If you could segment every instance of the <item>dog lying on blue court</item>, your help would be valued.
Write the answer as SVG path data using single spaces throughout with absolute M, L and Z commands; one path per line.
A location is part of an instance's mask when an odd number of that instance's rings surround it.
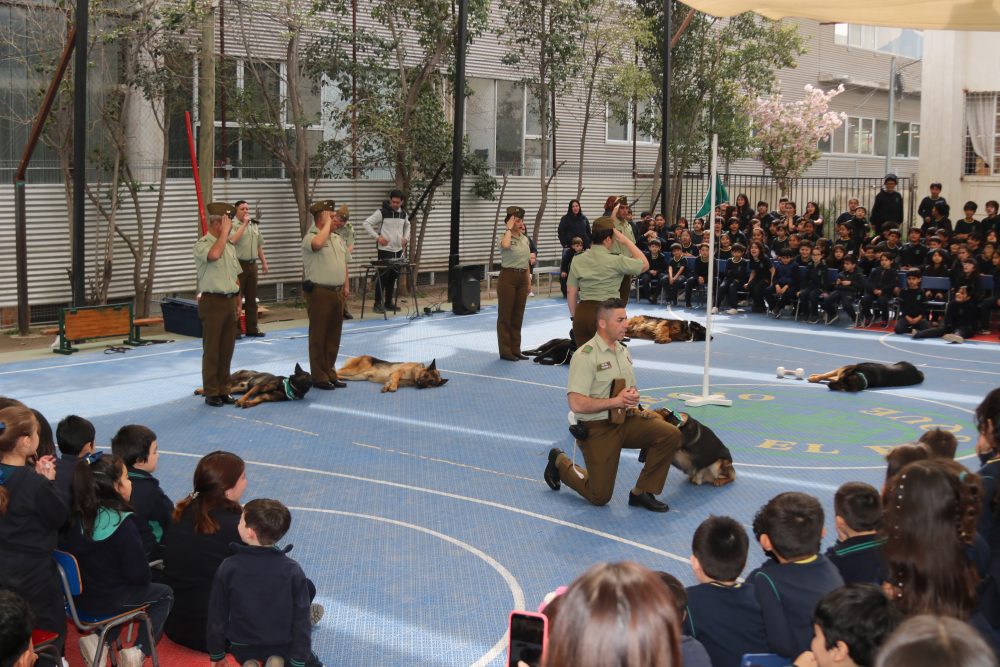
M 672 465 L 687 474 L 690 482 L 697 485 L 708 483 L 718 487 L 733 482 L 736 475 L 731 452 L 711 429 L 686 413 L 678 413 L 665 408 L 654 410 L 641 409 L 637 411 L 640 417 L 646 419 L 661 419 L 677 427 L 682 436 L 682 443 L 673 460 Z M 644 450 L 640 454 L 640 461 L 644 461 Z
M 436 359 L 426 366 L 417 362 L 391 362 L 379 359 L 369 355 L 362 355 L 348 360 L 342 368 L 337 371 L 338 379 L 346 381 L 369 381 L 383 384 L 382 392 L 394 392 L 401 386 L 413 386 L 419 389 L 445 385 L 448 380 L 442 377 L 436 367 Z
M 235 406 L 241 408 L 249 408 L 264 402 L 296 400 L 302 399 L 312 386 L 312 376 L 297 363 L 292 375 L 286 377 L 253 370 L 240 370 L 230 375 L 230 394 L 244 394 L 236 401 Z M 203 388 L 195 389 L 195 395 L 203 395 Z
M 706 341 L 707 329 L 698 322 L 641 315 L 628 318 L 626 335 L 632 338 L 647 339 L 662 344 L 673 342 Z
M 575 341 L 571 338 L 555 338 L 546 342 L 534 349 L 523 351 L 523 354 L 534 358 L 533 362 L 544 365 L 564 365 L 569 363 L 576 348 Z
M 829 389 L 835 391 L 856 392 L 868 389 L 910 386 L 922 383 L 925 375 L 911 363 L 903 361 L 893 364 L 887 364 L 868 362 L 843 366 L 826 373 L 809 375 L 808 381 L 814 383 L 826 382 Z

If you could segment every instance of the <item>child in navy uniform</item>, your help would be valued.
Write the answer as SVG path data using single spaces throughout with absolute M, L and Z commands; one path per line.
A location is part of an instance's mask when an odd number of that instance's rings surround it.
M 687 261 L 684 255 L 683 248 L 680 243 L 672 243 L 671 248 L 672 256 L 668 264 L 667 274 L 662 282 L 662 290 L 664 298 L 673 306 L 677 306 L 677 294 L 680 288 L 684 286 L 686 281 L 685 273 L 687 266 Z
M 873 486 L 860 482 L 849 482 L 840 486 L 834 497 L 835 518 L 838 541 L 826 551 L 826 555 L 839 571 L 845 583 L 866 583 L 881 584 L 885 577 L 885 567 L 882 555 L 885 539 L 878 534 L 882 524 L 882 505 L 879 493 Z
M 796 297 L 799 285 L 799 271 L 797 266 L 793 261 L 795 254 L 789 247 L 779 251 L 779 261 L 773 265 L 771 283 L 765 290 L 765 300 L 773 317 L 780 318 L 784 307 Z
M 69 415 L 60 421 L 57 426 L 56 433 L 57 446 L 61 455 L 56 464 L 56 487 L 68 505 L 70 501 L 70 487 L 74 468 L 79 459 L 95 452 L 96 431 L 92 423 L 87 419 L 74 415 Z
M 829 292 L 831 287 L 823 251 L 818 247 L 811 249 L 811 261 L 806 267 L 806 276 L 800 294 L 800 309 L 804 310 L 809 323 L 817 323 L 819 319 L 819 311 L 820 305 Z
M 567 298 L 567 284 L 568 274 L 574 257 L 584 251 L 584 242 L 582 238 L 573 236 L 570 247 L 564 249 L 560 267 L 560 286 L 564 298 Z
M 213 582 L 209 605 L 207 635 L 209 653 L 215 667 L 225 667 L 227 649 L 242 663 L 252 660 L 264 661 L 272 657 L 280 657 L 294 667 L 312 666 L 321 667 L 321 663 L 311 651 L 311 598 L 315 590 L 297 562 L 286 556 L 292 547 L 279 548 L 275 545 L 287 532 L 291 523 L 291 514 L 279 500 L 255 499 L 244 506 L 239 528 L 240 536 L 246 545 L 235 545 L 235 554 L 223 561 Z
M 638 277 L 639 299 L 646 298 L 649 302 L 654 304 L 658 303 L 664 275 L 668 268 L 668 261 L 661 251 L 661 242 L 659 238 L 655 237 L 649 240 L 647 256 L 649 265 L 649 269 Z
M 824 512 L 817 498 L 797 492 L 786 492 L 776 496 L 759 510 L 753 521 L 754 532 L 763 549 L 772 557 L 746 578 L 752 584 L 763 615 L 768 646 L 772 652 L 791 658 L 808 649 L 813 636 L 810 620 L 816 604 L 825 594 L 843 585 L 843 580 L 838 570 L 819 550 L 823 534 Z
M 830 291 L 823 300 L 822 306 L 826 314 L 826 324 L 834 324 L 838 318 L 837 305 L 842 304 L 844 312 L 852 324 L 856 318 L 855 305 L 856 296 L 864 290 L 865 279 L 863 274 L 857 267 L 855 259 L 852 255 L 846 255 L 843 259 L 843 267 L 839 272 Z
M 910 269 L 906 275 L 906 288 L 898 294 L 899 310 L 899 316 L 893 332 L 900 335 L 924 330 L 930 327 L 926 317 L 926 295 L 920 286 L 921 280 L 921 273 L 919 269 Z
M 134 510 L 147 557 L 150 561 L 163 559 L 163 535 L 171 524 L 174 505 L 161 489 L 158 480 L 153 476 L 158 462 L 158 446 L 156 434 L 150 428 L 140 425 L 127 425 L 120 428 L 112 439 L 111 448 L 114 455 L 122 459 L 127 467 L 132 489 L 130 504 Z
M 738 313 L 737 307 L 739 299 L 739 291 L 748 289 L 749 273 L 750 273 L 749 262 L 744 260 L 745 247 L 738 243 L 732 247 L 732 256 L 726 264 L 725 270 L 719 290 L 718 299 L 720 309 L 728 302 L 727 314 L 734 315 Z
M 710 255 L 710 249 L 707 243 L 702 243 L 699 247 L 699 254 L 692 275 L 688 276 L 685 285 L 685 308 L 692 308 L 692 294 L 695 289 L 704 287 L 707 285 L 709 269 Z
M 889 302 L 898 287 L 898 273 L 893 267 L 893 259 L 889 253 L 882 253 L 879 258 L 880 266 L 872 271 L 869 277 L 867 294 L 861 300 L 861 312 L 865 327 L 870 326 L 876 316 L 880 317 L 883 326 L 887 325 L 889 314 Z
M 691 567 L 700 584 L 687 588 L 687 613 L 681 630 L 699 641 L 706 647 L 714 667 L 739 667 L 742 654 L 747 653 L 766 653 L 768 649 L 761 609 L 750 583 L 740 583 L 738 579 L 746 563 L 749 542 L 746 532 L 740 524 L 730 517 L 710 516 L 696 529 L 692 541 Z
M 714 667 L 704 646 L 697 640 L 685 633 L 685 623 L 687 615 L 687 594 L 683 585 L 675 576 L 662 571 L 657 573 L 671 593 L 675 603 L 677 617 L 681 622 L 681 633 L 680 642 L 681 664 L 685 667 Z
M 814 665 L 818 667 L 869 667 L 875 664 L 875 658 L 878 650 L 902 620 L 902 616 L 895 606 L 877 586 L 864 584 L 851 584 L 827 594 L 819 602 L 812 617 L 814 635 L 809 652 L 799 656 L 794 665 Z

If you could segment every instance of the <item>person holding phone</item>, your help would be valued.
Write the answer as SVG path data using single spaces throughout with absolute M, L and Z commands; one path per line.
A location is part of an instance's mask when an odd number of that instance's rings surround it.
M 662 492 L 671 462 L 681 443 L 680 430 L 661 419 L 645 419 L 636 414 L 627 414 L 629 409 L 638 407 L 640 397 L 630 355 L 621 341 L 627 328 L 627 317 L 624 304 L 620 299 L 613 298 L 602 302 L 597 311 L 597 334 L 578 349 L 571 359 L 567 391 L 569 407 L 578 421 L 586 426 L 586 439 L 577 438 L 587 469 L 577 467 L 561 449 L 552 448 L 543 479 L 555 491 L 564 483 L 594 505 L 608 504 L 613 494 L 621 449 L 645 449 L 645 465 L 629 495 L 628 504 L 656 512 L 667 512 L 669 507 L 654 496 Z M 616 384 L 624 384 L 624 389 L 617 393 L 612 390 Z

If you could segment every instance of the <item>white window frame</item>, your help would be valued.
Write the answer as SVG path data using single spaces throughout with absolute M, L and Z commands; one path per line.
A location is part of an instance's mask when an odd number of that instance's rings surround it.
M 633 123 L 634 116 L 632 104 L 630 101 L 625 125 L 626 131 L 626 140 L 608 138 L 609 125 L 609 121 L 613 116 L 610 109 L 610 105 L 605 105 L 605 145 L 631 146 L 633 143 L 633 138 L 636 129 Z M 659 146 L 659 142 L 651 136 L 645 138 L 640 136 L 635 139 L 635 143 L 638 145 L 654 147 Z

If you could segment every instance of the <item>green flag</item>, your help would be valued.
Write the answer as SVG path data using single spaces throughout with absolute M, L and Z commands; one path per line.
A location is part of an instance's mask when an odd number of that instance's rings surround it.
M 715 201 L 716 205 L 728 201 L 729 195 L 723 182 L 720 175 L 716 174 L 715 193 Z M 706 194 L 703 205 L 699 211 L 695 214 L 695 217 L 703 217 L 707 215 L 711 212 L 711 191 Z

